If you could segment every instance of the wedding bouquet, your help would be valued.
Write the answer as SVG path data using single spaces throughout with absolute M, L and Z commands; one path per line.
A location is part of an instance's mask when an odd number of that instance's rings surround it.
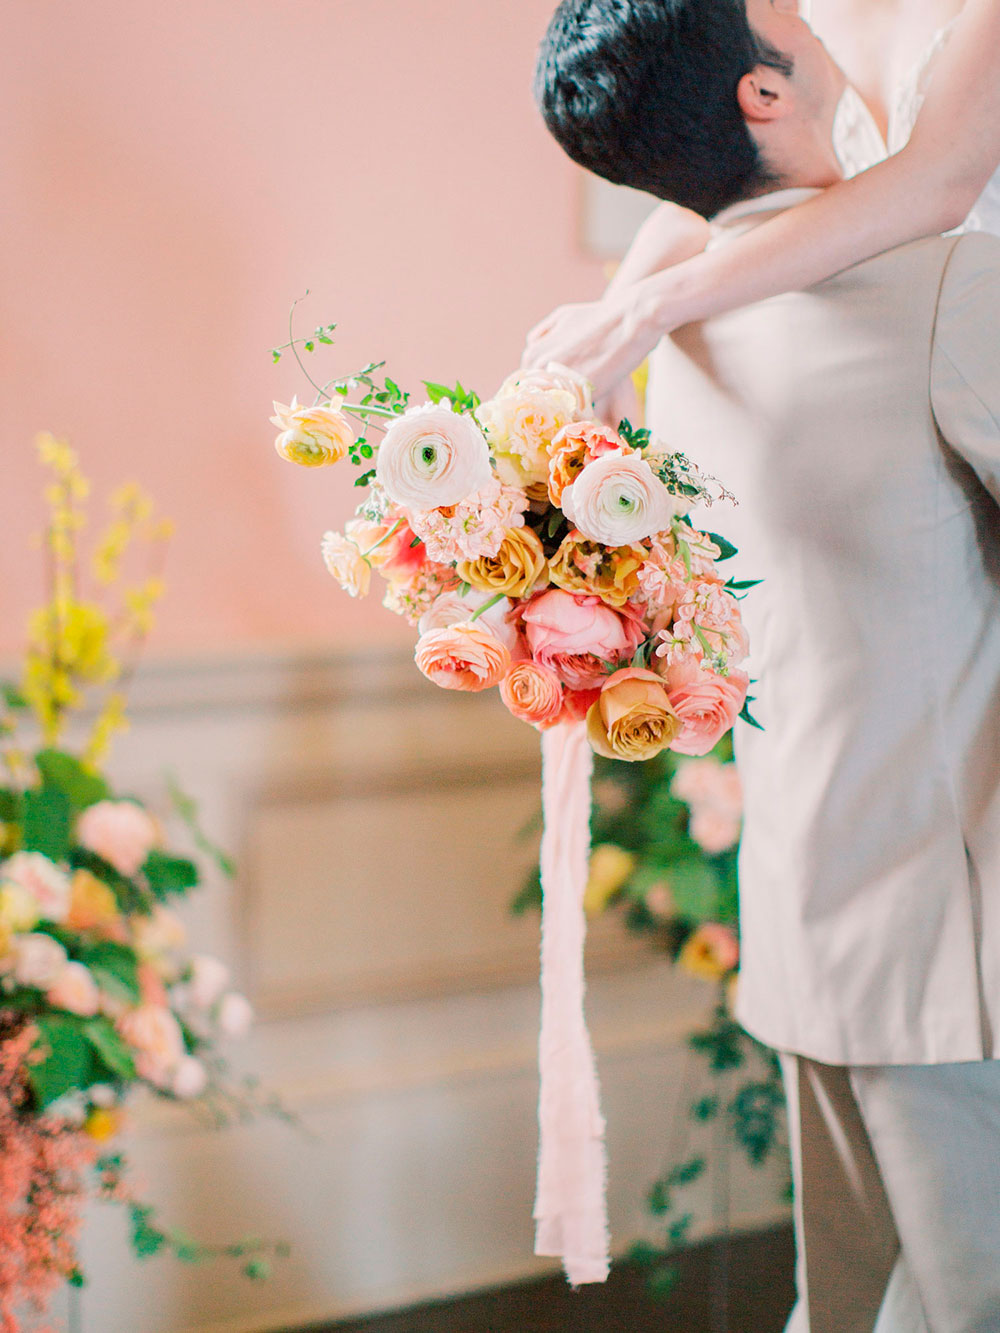
M 300 354 L 331 343 L 335 325 L 320 326 L 309 339 L 295 339 L 290 323 L 289 342 L 271 353 L 276 361 L 289 349 L 317 393 L 313 405 L 274 404 L 279 455 L 309 468 L 349 461 L 363 469 L 354 483 L 368 492 L 344 531 L 325 534 L 322 553 L 329 570 L 352 597 L 368 594 L 375 571 L 386 581 L 384 604 L 417 628 L 416 665 L 428 679 L 446 689 L 480 691 L 496 687 L 509 712 L 542 731 L 542 1012 L 536 1253 L 561 1256 L 572 1284 L 605 1280 L 609 1265 L 605 1185 L 606 1163 L 595 1064 L 583 1016 L 584 891 L 587 877 L 592 754 L 632 761 L 650 759 L 665 750 L 704 756 L 746 711 L 748 677 L 740 666 L 748 650 L 738 599 L 750 585 L 725 579 L 718 566 L 736 551 L 723 537 L 693 526 L 690 510 L 727 494 L 682 456 L 624 420 L 614 429 L 597 418 L 589 384 L 566 366 L 512 373 L 488 402 L 462 387 L 424 381 L 427 400 L 417 403 L 373 362 L 355 375 L 319 383 L 310 377 Z
M 85 522 L 87 484 L 68 445 L 44 435 L 38 442 L 42 460 L 52 473 L 46 546 L 52 587 L 49 601 L 32 617 L 28 650 L 20 682 L 3 684 L 0 696 L 0 1059 L 0 1330 L 17 1333 L 19 1305 L 27 1300 L 42 1308 L 59 1282 L 82 1284 L 76 1241 L 87 1191 L 124 1203 L 130 1211 L 133 1246 L 141 1256 L 169 1248 L 188 1261 L 223 1254 L 241 1259 L 248 1276 L 264 1275 L 260 1243 L 207 1247 L 158 1226 L 152 1209 L 131 1194 L 124 1155 L 100 1148 L 121 1129 L 124 1103 L 136 1088 L 199 1107 L 219 1122 L 249 1107 L 249 1097 L 229 1082 L 217 1049 L 219 1038 L 244 1036 L 253 1018 L 249 1002 L 230 986 L 229 971 L 219 959 L 192 951 L 169 904 L 186 896 L 200 881 L 196 862 L 169 849 L 162 823 L 135 798 L 115 792 L 98 766 L 114 731 L 127 724 L 123 691 L 161 588 L 157 555 L 168 532 L 138 488 L 126 486 L 115 496 L 112 520 L 94 552 L 93 573 L 105 588 L 117 583 L 128 548 L 140 537 L 153 555 L 153 565 L 137 583 L 125 587 L 116 612 L 82 595 L 78 535 Z M 191 800 L 176 791 L 174 804 L 199 848 L 228 868 L 225 857 L 200 833 Z M 94 716 L 80 745 L 68 744 L 65 731 L 74 714 L 90 702 Z
M 327 532 L 322 551 L 329 571 L 353 597 L 367 594 L 375 571 L 386 581 L 384 605 L 417 627 L 416 666 L 442 688 L 476 691 L 496 687 L 510 713 L 540 729 L 585 718 L 591 747 L 599 754 L 629 760 L 647 759 L 667 746 L 684 754 L 706 754 L 733 724 L 745 703 L 749 678 L 738 666 L 748 651 L 737 595 L 745 586 L 728 582 L 718 565 L 735 552 L 725 539 L 693 527 L 688 510 L 723 493 L 683 458 L 623 420 L 616 431 L 595 418 L 588 383 L 566 367 L 552 365 L 545 371 L 515 371 L 486 403 L 463 389 L 427 383 L 428 401 L 414 406 L 392 379 L 378 385 L 370 372 L 326 385 L 314 406 L 275 404 L 279 454 L 307 466 L 375 460 L 357 480 L 369 492 L 343 533 Z M 376 422 L 383 434 L 379 443 L 368 440 Z

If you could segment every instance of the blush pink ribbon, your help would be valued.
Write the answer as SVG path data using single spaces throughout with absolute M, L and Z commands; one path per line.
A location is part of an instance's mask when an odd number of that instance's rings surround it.
M 541 877 L 543 896 L 541 963 L 542 1012 L 539 1051 L 540 1074 L 538 1179 L 534 1216 L 536 1223 L 535 1254 L 560 1257 L 571 1285 L 606 1281 L 609 1269 L 609 1240 L 606 1200 L 607 1163 L 595 1060 L 584 1016 L 584 947 L 586 928 L 583 899 L 589 868 L 592 755 L 584 722 L 554 726 L 542 734 L 544 830 L 541 851 Z

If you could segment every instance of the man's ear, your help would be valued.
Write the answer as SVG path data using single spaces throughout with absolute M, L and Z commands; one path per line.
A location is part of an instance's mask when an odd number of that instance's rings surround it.
M 787 80 L 779 71 L 763 65 L 759 65 L 742 77 L 737 88 L 737 99 L 743 117 L 749 123 L 771 122 L 782 118 L 793 109 Z

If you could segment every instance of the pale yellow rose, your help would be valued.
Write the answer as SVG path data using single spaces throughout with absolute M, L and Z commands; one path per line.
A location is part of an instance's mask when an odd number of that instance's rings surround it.
M 338 582 L 343 590 L 353 597 L 365 597 L 370 590 L 372 565 L 352 540 L 344 535 L 329 531 L 322 537 L 322 554 L 327 570 Z
M 507 529 L 496 555 L 459 562 L 456 568 L 459 579 L 479 590 L 492 594 L 503 593 L 511 597 L 524 597 L 546 576 L 546 560 L 542 543 L 532 528 L 526 527 Z
M 587 713 L 588 738 L 595 752 L 605 757 L 629 761 L 641 761 L 652 757 L 668 746 L 680 729 L 680 722 L 670 705 L 663 680 L 651 671 L 635 668 L 625 668 L 608 677 L 597 700 Z
M 72 877 L 70 903 L 66 924 L 71 930 L 91 930 L 109 926 L 119 919 L 118 903 L 112 890 L 88 870 L 82 869 L 76 871 Z
M 622 608 L 639 588 L 639 572 L 649 553 L 643 546 L 629 545 L 610 548 L 585 538 L 574 529 L 563 541 L 553 557 L 548 571 L 551 583 L 569 592 L 598 596 L 608 605 Z
M 631 875 L 636 863 L 635 856 L 622 847 L 609 843 L 595 846 L 590 854 L 589 874 L 583 900 L 584 910 L 588 915 L 595 916 L 602 912 L 610 900 L 622 887 Z
M 38 903 L 34 896 L 20 884 L 8 882 L 0 886 L 0 926 L 10 934 L 26 932 L 32 930 L 41 917 Z
M 270 421 L 281 429 L 274 445 L 280 456 L 301 466 L 312 467 L 326 466 L 339 462 L 347 453 L 355 437 L 355 430 L 340 407 L 329 402 L 311 407 L 300 406 L 294 398 L 290 406 L 274 402 L 275 414 Z

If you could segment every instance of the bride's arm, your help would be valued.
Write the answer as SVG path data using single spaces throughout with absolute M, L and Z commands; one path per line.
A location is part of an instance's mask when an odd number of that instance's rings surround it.
M 949 42 L 939 55 L 932 82 L 908 144 L 891 158 L 722 246 L 609 292 L 601 302 L 561 308 L 530 333 L 524 360 L 534 365 L 554 359 L 577 367 L 603 392 L 642 361 L 663 334 L 693 320 L 706 318 L 786 291 L 802 289 L 885 250 L 960 225 L 1000 162 L 1000 0 L 967 0 Z

